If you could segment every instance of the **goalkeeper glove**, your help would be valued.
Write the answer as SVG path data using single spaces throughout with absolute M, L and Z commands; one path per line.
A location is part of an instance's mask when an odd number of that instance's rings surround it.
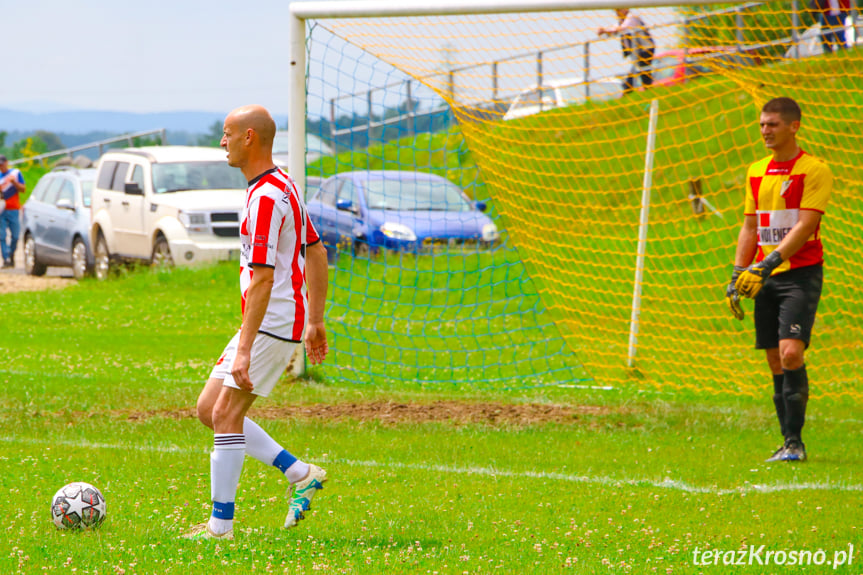
M 761 289 L 765 280 L 770 276 L 773 270 L 783 262 L 781 254 L 777 251 L 773 251 L 762 261 L 750 266 L 744 271 L 740 275 L 735 284 L 735 288 L 742 297 L 755 298 L 758 293 Z
M 739 320 L 744 320 L 744 312 L 740 303 L 740 298 L 735 285 L 736 282 L 741 273 L 747 269 L 743 266 L 734 266 L 734 270 L 730 282 L 727 287 L 725 296 L 732 314 Z

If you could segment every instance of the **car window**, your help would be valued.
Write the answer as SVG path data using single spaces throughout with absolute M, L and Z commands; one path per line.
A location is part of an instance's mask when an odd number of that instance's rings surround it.
M 128 171 L 129 163 L 127 162 L 118 162 L 114 175 L 110 189 L 116 191 L 124 191 L 124 185 L 126 181 L 126 176 Z
M 460 212 L 469 211 L 474 208 L 467 201 L 459 187 L 444 179 L 423 179 L 406 177 L 401 179 L 391 178 L 369 180 L 365 182 L 366 202 L 368 209 L 378 209 L 398 211 L 441 211 Z
M 359 208 L 358 194 L 355 186 L 352 180 L 345 180 L 338 193 L 338 198 L 342 200 L 346 200 L 350 201 L 353 208 Z
M 132 176 L 131 181 L 137 183 L 140 189 L 145 190 L 143 166 L 139 165 L 135 165 Z
M 338 179 L 333 179 L 326 182 L 322 185 L 318 199 L 322 204 L 335 207 L 336 201 L 336 193 L 343 180 L 336 178 Z
M 107 190 L 111 189 L 111 185 L 113 178 L 114 172 L 116 168 L 117 162 L 113 161 L 107 161 L 102 164 L 99 174 L 98 181 L 98 188 Z
M 44 201 L 44 197 L 47 190 L 51 182 L 54 178 L 50 176 L 47 176 L 40 179 L 36 186 L 31 194 L 32 198 L 38 201 Z
M 80 182 L 82 193 L 82 199 L 84 207 L 91 207 L 91 198 L 94 181 L 90 180 L 83 180 Z
M 55 204 L 61 187 L 62 187 L 63 179 L 58 177 L 51 178 L 51 180 L 45 192 L 44 196 L 43 201 L 48 204 Z
M 240 170 L 230 166 L 224 161 L 194 161 L 188 162 L 157 163 L 152 166 L 153 189 L 156 194 L 186 191 L 222 189 L 247 189 L 248 183 Z
M 60 190 L 54 203 L 58 205 L 61 200 L 66 200 L 70 204 L 74 206 L 75 204 L 75 188 L 73 182 L 65 178 L 57 178 L 61 183 Z
M 305 198 L 311 198 L 315 196 L 320 188 L 321 181 L 320 178 L 314 177 L 307 177 L 306 182 Z

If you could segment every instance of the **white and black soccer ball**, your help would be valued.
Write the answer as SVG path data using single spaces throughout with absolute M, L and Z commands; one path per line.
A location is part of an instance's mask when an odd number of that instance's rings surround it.
M 102 494 L 96 487 L 84 482 L 75 482 L 62 487 L 53 497 L 51 507 L 51 513 L 54 524 L 60 529 L 89 529 L 98 527 L 104 520 L 106 516 L 106 502 Z

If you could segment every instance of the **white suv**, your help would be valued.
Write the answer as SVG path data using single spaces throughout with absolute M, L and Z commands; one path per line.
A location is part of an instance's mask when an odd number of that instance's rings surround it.
M 156 265 L 190 264 L 239 258 L 239 221 L 245 200 L 247 184 L 241 170 L 228 166 L 225 151 L 214 148 L 175 146 L 155 146 L 109 151 L 101 157 L 91 201 L 91 244 L 94 248 L 95 274 L 98 279 L 105 279 L 113 262 L 120 260 L 146 261 Z

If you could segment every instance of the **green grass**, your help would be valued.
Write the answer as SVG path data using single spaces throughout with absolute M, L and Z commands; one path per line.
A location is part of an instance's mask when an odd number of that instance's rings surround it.
M 235 269 L 229 265 L 164 273 L 137 272 L 107 283 L 83 282 L 64 290 L 4 295 L 0 409 L 4 539 L 1 573 L 206 573 L 221 572 L 484 573 L 711 572 L 691 563 L 695 549 L 731 549 L 764 544 L 768 550 L 825 550 L 828 555 L 861 542 L 860 428 L 857 405 L 829 400 L 812 401 L 806 432 L 811 461 L 802 465 L 762 463 L 778 441 L 767 393 L 758 399 L 650 392 L 596 391 L 558 387 L 490 389 L 468 384 L 430 389 L 414 383 L 378 379 L 374 385 L 351 385 L 316 368 L 306 379 L 284 381 L 259 408 L 314 404 L 347 405 L 379 400 L 424 403 L 442 399 L 581 407 L 583 412 L 568 423 L 492 424 L 442 422 L 393 424 L 378 420 L 272 418 L 258 410 L 259 422 L 296 454 L 326 467 L 332 479 L 299 529 L 282 531 L 285 483 L 275 471 L 251 459 L 246 463 L 238 497 L 237 539 L 232 543 L 190 543 L 176 537 L 208 515 L 210 433 L 194 419 L 170 414 L 191 408 L 210 367 L 235 328 L 238 316 Z M 85 534 L 55 531 L 48 514 L 50 498 L 61 485 L 84 480 L 100 486 L 108 501 L 108 521 L 97 531 Z M 718 568 L 715 573 L 793 573 L 792 567 Z

